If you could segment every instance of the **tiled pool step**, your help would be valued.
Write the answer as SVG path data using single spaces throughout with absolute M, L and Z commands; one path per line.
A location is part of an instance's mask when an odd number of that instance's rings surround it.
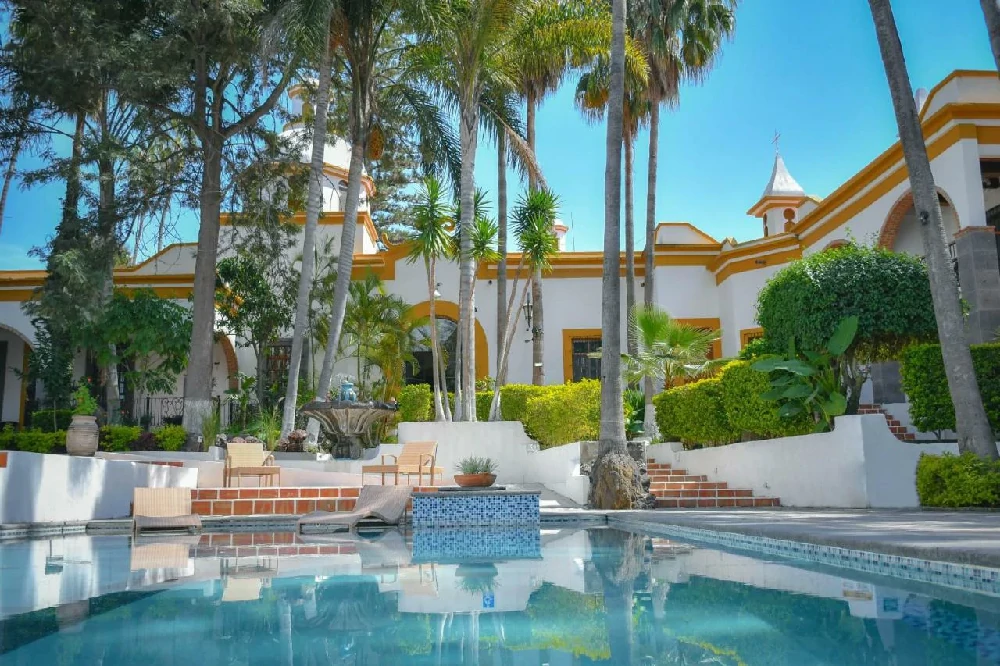
M 259 488 L 206 488 L 192 489 L 192 512 L 202 516 L 298 515 L 318 511 L 350 511 L 354 509 L 356 500 L 360 492 L 360 487 L 263 487 Z M 430 492 L 437 491 L 432 487 L 413 487 L 413 491 Z
M 650 479 L 650 491 L 656 498 L 656 509 L 683 508 L 704 508 L 775 507 L 780 506 L 779 498 L 763 497 L 754 497 L 753 492 L 747 489 L 731 489 L 726 482 L 709 481 L 707 476 L 688 474 L 686 470 L 672 468 L 670 464 L 648 460 L 647 469 Z

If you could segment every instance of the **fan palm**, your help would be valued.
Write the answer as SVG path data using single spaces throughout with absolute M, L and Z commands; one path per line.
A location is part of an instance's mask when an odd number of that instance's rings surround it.
M 448 419 L 450 411 L 447 404 L 444 365 L 438 340 L 436 320 L 436 265 L 438 260 L 453 256 L 452 241 L 448 234 L 449 226 L 453 224 L 454 209 L 446 199 L 440 180 L 429 176 L 424 182 L 412 211 L 412 230 L 408 237 L 409 245 L 407 260 L 410 264 L 422 259 L 426 270 L 429 308 L 429 333 L 432 358 L 432 383 L 435 420 L 440 421 Z
M 974 368 L 954 273 L 945 243 L 945 233 L 940 204 L 894 18 L 889 0 L 869 0 L 893 105 L 916 210 L 919 219 L 944 365 L 956 417 L 959 452 L 971 451 L 986 459 L 998 459 L 998 453 L 994 436 L 985 411 Z
M 536 276 L 551 269 L 551 259 L 558 251 L 558 242 L 552 231 L 552 225 L 557 216 L 559 202 L 557 197 L 547 189 L 538 189 L 523 195 L 515 208 L 513 217 L 514 229 L 521 251 L 518 267 L 514 275 L 511 292 L 506 309 L 507 317 L 504 328 L 506 334 L 501 347 L 494 394 L 489 417 L 491 421 L 499 420 L 501 387 L 506 383 L 509 362 L 509 355 L 515 331 L 528 290 Z M 515 308 L 514 300 L 521 271 L 528 268 L 528 273 Z
M 636 342 L 636 353 L 622 355 L 623 372 L 626 382 L 633 384 L 647 378 L 662 381 L 666 387 L 672 386 L 678 379 L 696 377 L 710 371 L 716 362 L 708 360 L 713 345 L 719 338 L 719 331 L 703 329 L 676 321 L 664 310 L 654 305 L 637 304 L 630 313 L 628 327 Z

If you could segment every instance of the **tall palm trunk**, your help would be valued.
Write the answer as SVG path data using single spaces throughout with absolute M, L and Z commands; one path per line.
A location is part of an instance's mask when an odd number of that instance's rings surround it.
M 22 144 L 22 139 L 20 135 L 15 140 L 8 161 L 7 168 L 5 172 L 3 185 L 0 191 L 0 233 L 2 233 L 3 221 L 5 209 L 11 183 L 16 175 L 16 167 Z
M 462 160 L 460 183 L 460 217 L 459 296 L 460 304 L 458 345 L 462 348 L 458 360 L 461 371 L 461 381 L 456 381 L 456 392 L 460 389 L 462 393 L 462 413 L 453 415 L 457 420 L 474 421 L 476 416 L 474 407 L 475 393 L 474 298 L 472 286 L 475 276 L 475 262 L 471 250 L 473 217 L 474 213 L 474 171 L 478 132 L 478 94 L 474 94 L 479 88 L 478 81 L 473 81 L 467 95 L 462 98 L 460 112 L 460 135 Z
M 634 136 L 627 135 L 624 142 L 625 220 L 625 251 L 626 273 L 625 277 L 626 291 L 626 311 L 631 313 L 635 305 L 635 249 L 634 204 Z M 636 342 L 630 329 L 627 333 L 627 353 L 636 354 Z
M 545 381 L 544 360 L 544 303 L 541 272 L 537 270 L 530 279 L 533 314 L 532 339 L 532 384 L 537 385 L 544 385 Z M 531 151 L 535 152 L 537 99 L 533 91 L 529 91 L 526 97 L 527 102 L 526 123 L 526 138 Z M 538 186 L 538 178 L 533 174 L 529 172 L 529 190 L 535 190 Z
M 988 32 L 992 52 L 998 70 L 1000 70 L 1000 5 L 998 5 L 998 0 L 980 0 Z
M 984 409 L 964 328 L 964 323 L 955 276 L 947 250 L 941 210 L 899 37 L 889 0 L 869 0 L 893 104 L 923 241 L 944 364 L 956 417 L 959 452 L 971 451 L 986 459 L 998 459 L 998 454 L 994 437 Z
M 103 149 L 97 161 L 98 173 L 98 239 L 105 264 L 105 282 L 101 297 L 101 302 L 105 307 L 113 297 L 115 260 L 118 248 L 116 235 L 117 221 L 114 163 L 107 151 Z M 113 342 L 110 346 L 111 359 L 103 369 L 107 420 L 109 424 L 120 424 L 121 409 L 118 370 L 115 360 L 116 352 Z M 111 130 L 109 126 L 108 109 L 109 93 L 104 93 L 98 112 L 99 140 L 103 147 L 110 138 Z
M 496 359 L 498 371 L 501 359 L 501 350 L 505 336 L 507 296 L 507 189 L 506 172 L 507 168 L 506 145 L 506 139 L 501 131 L 498 140 L 498 174 L 497 197 L 498 250 L 499 258 L 497 268 L 497 300 Z
M 436 284 L 435 279 L 435 265 L 433 259 L 425 258 L 425 268 L 427 276 L 429 299 L 430 338 L 432 361 L 432 377 L 434 421 L 445 421 L 442 400 L 440 370 L 440 353 L 436 323 L 436 300 L 434 293 Z
M 605 227 L 602 287 L 602 368 L 600 440 L 598 454 L 592 473 L 590 504 L 599 509 L 630 508 L 640 503 L 643 496 L 638 465 L 628 454 L 624 428 L 621 368 L 621 295 L 620 262 L 621 188 L 625 37 L 626 0 L 613 0 L 612 13 L 613 26 L 610 71 L 610 94 L 607 121 L 605 184 Z
M 654 257 L 655 252 L 656 204 L 656 187 L 658 159 L 659 104 L 655 98 L 650 108 L 647 180 L 646 215 L 644 258 L 644 303 L 648 306 L 653 305 L 655 296 L 654 287 L 655 270 Z M 652 402 L 655 391 L 655 387 L 652 378 L 647 377 L 643 383 L 646 409 L 644 423 L 644 434 L 648 437 L 655 437 L 657 429 L 655 415 L 655 408 Z
M 281 436 L 285 438 L 295 425 L 299 378 L 305 338 L 308 326 L 311 301 L 311 289 L 315 271 L 315 239 L 318 222 L 323 206 L 324 157 L 330 86 L 332 77 L 330 36 L 329 32 L 330 16 L 325 18 L 327 27 L 319 65 L 319 77 L 314 117 L 309 185 L 302 251 L 302 263 L 298 289 L 281 430 Z

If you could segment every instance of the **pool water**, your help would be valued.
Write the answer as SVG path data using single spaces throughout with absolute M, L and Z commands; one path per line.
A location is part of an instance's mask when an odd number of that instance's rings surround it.
M 947 588 L 725 550 L 611 529 L 467 529 L 296 537 L 288 533 L 215 535 L 134 540 L 124 536 L 79 537 L 0 543 L 0 663 L 4 666 L 87 664 L 159 666 L 372 664 L 417 665 L 563 666 L 593 664 L 719 664 L 727 666 L 838 664 L 978 665 L 1000 663 L 1000 599 Z

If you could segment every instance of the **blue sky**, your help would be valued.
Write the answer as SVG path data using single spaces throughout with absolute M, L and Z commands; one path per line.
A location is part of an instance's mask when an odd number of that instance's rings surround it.
M 703 85 L 683 87 L 678 108 L 661 113 L 660 162 L 657 189 L 657 220 L 690 222 L 720 240 L 728 235 L 744 241 L 760 235 L 760 222 L 744 213 L 758 199 L 771 173 L 774 130 L 781 132 L 781 150 L 790 171 L 807 192 L 824 198 L 892 143 L 897 132 L 867 1 L 809 2 L 798 0 L 747 0 L 738 11 L 735 40 L 727 44 L 717 68 Z M 550 187 L 561 197 L 563 221 L 572 226 L 569 249 L 596 250 L 602 248 L 603 216 L 604 126 L 588 124 L 572 106 L 576 74 L 540 108 L 537 121 L 537 153 Z M 954 69 L 994 69 L 980 8 L 973 0 L 949 3 L 945 11 L 940 0 L 895 0 L 896 16 L 913 88 L 930 88 Z M 38 261 L 25 255 L 30 247 L 41 244 L 54 232 L 62 189 L 59 184 L 27 190 L 12 190 L 0 238 L 0 269 L 37 267 Z M 647 133 L 642 133 L 636 145 L 636 225 L 640 230 L 645 220 Z M 476 164 L 477 183 L 495 199 L 496 155 L 493 145 L 481 141 Z M 182 240 L 193 240 L 198 232 L 192 215 L 177 226 Z

